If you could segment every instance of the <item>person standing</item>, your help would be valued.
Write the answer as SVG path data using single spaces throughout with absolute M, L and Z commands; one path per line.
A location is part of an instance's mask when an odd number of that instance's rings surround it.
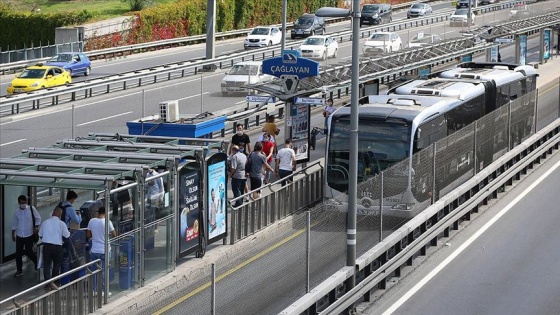
M 237 145 L 239 149 L 239 151 L 247 156 L 251 152 L 251 148 L 250 139 L 248 135 L 244 133 L 244 128 L 243 124 L 237 124 L 236 129 L 236 133 L 237 134 L 233 135 L 231 143 L 228 154 L 231 155 L 232 153 L 232 149 L 233 145 Z
M 276 171 L 278 174 L 280 179 L 284 178 L 292 174 L 296 166 L 297 161 L 296 160 L 295 152 L 292 148 L 292 143 L 291 139 L 285 139 L 285 147 L 279 150 L 277 155 L 275 167 Z M 285 186 L 286 180 L 282 180 L 282 186 Z
M 62 209 L 62 214 L 64 214 L 64 218 L 61 218 L 70 230 L 76 230 L 80 228 L 80 224 L 82 220 L 81 213 L 79 216 L 76 211 L 72 206 L 78 196 L 76 192 L 70 189 L 67 194 L 66 199 L 64 202 L 59 203 L 58 207 Z
M 267 118 L 267 123 L 264 124 L 262 130 L 264 132 L 268 132 L 270 135 L 275 136 L 279 135 L 280 131 L 280 130 L 275 123 L 275 116 L 273 115 L 269 115 Z
M 273 154 L 275 146 L 274 142 L 270 141 L 271 136 L 269 133 L 265 132 L 262 136 L 262 142 L 261 142 L 263 147 L 262 151 L 266 158 L 266 162 L 270 165 L 272 165 L 273 159 Z M 264 175 L 264 184 L 268 184 L 269 183 L 271 178 L 272 172 L 267 170 Z
M 254 151 L 250 154 L 248 158 L 250 159 L 251 167 L 248 174 L 250 180 L 251 190 L 253 190 L 253 199 L 258 199 L 260 196 L 260 190 L 258 190 L 262 185 L 262 179 L 261 177 L 263 169 L 273 171 L 274 173 L 274 169 L 266 162 L 266 158 L 262 152 L 262 143 L 258 141 L 255 145 Z
M 39 235 L 42 239 L 43 245 L 43 266 L 44 280 L 47 281 L 59 275 L 63 254 L 63 238 L 69 238 L 70 234 L 67 225 L 62 221 L 60 219 L 62 215 L 62 208 L 56 207 L 53 212 L 51 217 L 43 222 L 39 231 Z M 46 290 L 56 289 L 56 286 L 49 282 L 45 287 Z M 52 265 L 52 273 L 51 270 L 51 263 Z
M 101 260 L 102 277 L 102 289 L 104 293 L 105 287 L 105 244 L 106 240 L 105 223 L 106 208 L 102 206 L 98 210 L 98 217 L 90 220 L 88 224 L 86 234 L 88 239 L 91 239 L 90 262 L 99 259 Z M 109 219 L 109 233 L 112 237 L 116 237 L 116 232 L 111 221 Z M 94 290 L 97 289 L 96 281 L 97 277 L 94 277 Z M 96 265 L 91 265 L 92 271 L 96 269 Z M 111 247 L 109 243 L 109 254 L 111 251 Z
M 329 116 L 333 114 L 336 110 L 332 98 L 330 98 L 326 101 L 326 105 L 323 112 L 323 116 L 325 117 L 325 124 L 324 122 L 325 130 L 329 129 L 328 128 L 328 120 Z
M 27 196 L 21 195 L 18 198 L 19 207 L 14 214 L 12 224 L 12 239 L 16 244 L 16 264 L 17 270 L 14 276 L 16 278 L 23 275 L 23 262 L 22 258 L 24 254 L 35 264 L 35 271 L 37 268 L 37 258 L 33 250 L 33 243 L 34 245 L 33 237 L 38 231 L 39 227 L 41 224 L 41 218 L 36 209 L 28 204 Z
M 233 154 L 230 159 L 231 161 L 230 171 L 231 183 L 234 198 L 241 196 L 246 186 L 246 182 L 245 165 L 247 161 L 247 157 L 239 151 L 239 147 L 236 145 L 232 145 L 232 152 Z M 243 202 L 242 198 L 239 198 L 235 203 L 236 207 L 240 206 Z
M 160 174 L 155 170 L 156 169 L 151 168 L 146 175 L 147 191 L 146 195 L 147 199 L 147 203 L 156 209 L 158 209 L 162 206 L 164 198 L 164 187 L 163 178 L 159 177 L 155 179 L 149 179 Z

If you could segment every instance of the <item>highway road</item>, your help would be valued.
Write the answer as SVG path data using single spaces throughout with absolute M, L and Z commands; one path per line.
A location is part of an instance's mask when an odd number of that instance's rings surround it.
M 478 314 L 493 315 L 558 314 L 560 309 L 560 271 L 557 264 L 560 259 L 558 224 L 560 217 L 558 209 L 557 188 L 560 184 L 560 155 L 556 154 L 500 199 L 489 209 L 453 238 L 445 241 L 449 245 L 440 248 L 406 278 L 402 279 L 378 301 L 373 305 L 361 305 L 359 314 L 367 315 L 380 314 L 453 314 L 457 315 Z
M 195 76 L 182 80 L 176 80 L 150 86 L 144 89 L 134 89 L 112 93 L 67 104 L 49 107 L 40 110 L 13 116 L 13 121 L 0 123 L 0 157 L 9 157 L 20 153 L 22 149 L 30 147 L 43 147 L 54 143 L 59 139 L 85 136 L 90 131 L 127 133 L 125 122 L 149 115 L 159 113 L 159 102 L 167 100 L 179 100 L 180 114 L 196 114 L 206 111 L 212 112 L 230 107 L 235 104 L 245 103 L 244 97 L 223 97 L 220 92 L 220 86 L 225 70 L 199 76 Z M 432 25 L 398 32 L 404 42 L 420 31 L 437 33 L 446 38 L 459 37 L 462 27 L 449 27 L 447 22 Z M 340 62 L 349 63 L 351 54 L 351 42 L 340 43 L 339 57 L 335 60 L 328 60 L 328 62 Z M 491 13 L 476 17 L 479 21 L 487 23 L 504 19 L 506 10 L 499 13 Z M 529 40 L 529 61 L 537 61 L 536 38 Z M 512 48 L 503 47 L 501 55 L 504 61 L 513 61 L 514 55 Z M 142 58 L 144 54 L 126 58 Z
M 92 68 L 92 73 L 89 77 L 79 76 L 72 79 L 76 82 L 79 82 L 105 76 L 146 68 L 159 66 L 165 64 L 205 58 L 205 44 L 194 45 L 156 51 L 104 60 L 93 61 Z M 216 56 L 234 53 L 243 51 L 243 38 L 230 39 L 216 42 Z M 330 34 L 350 29 L 350 21 L 340 23 L 336 23 L 331 25 L 327 25 L 327 33 Z M 13 75 L 0 76 L 0 96 L 6 94 L 6 88 Z M 442 2 L 433 5 L 434 11 L 442 10 L 451 8 L 450 2 Z M 298 46 L 302 39 L 291 40 L 288 31 L 287 36 L 287 47 Z M 406 19 L 406 10 L 393 14 L 393 21 Z M 276 46 L 280 49 L 280 45 Z

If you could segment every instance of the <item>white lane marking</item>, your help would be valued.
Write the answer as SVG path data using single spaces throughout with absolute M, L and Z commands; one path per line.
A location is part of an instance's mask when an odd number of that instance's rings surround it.
M 180 98 L 177 100 L 183 100 L 196 97 L 200 97 L 200 94 L 195 94 L 197 95 L 188 96 L 188 97 Z M 207 94 L 211 94 L 208 92 L 204 92 L 203 95 Z
M 461 253 L 505 214 L 510 210 L 522 199 L 537 186 L 560 166 L 560 160 L 550 169 L 546 172 L 534 182 L 524 191 L 513 200 L 491 219 L 479 230 L 474 234 L 464 243 L 425 277 L 410 290 L 405 294 L 394 304 L 387 310 L 382 315 L 390 315 L 406 302 L 408 299 L 418 291 Z
M 0 143 L 0 147 L 3 146 L 4 146 L 20 142 L 27 140 L 25 139 L 21 139 L 17 140 L 1 144 Z
M 121 116 L 122 116 L 133 113 L 134 112 L 130 111 L 128 112 L 127 112 L 111 116 L 99 119 L 84 123 L 76 125 L 77 126 L 79 127 L 82 126 L 94 123 L 101 121 L 110 119 L 115 118 Z
M 237 105 L 238 104 L 247 103 L 247 101 L 245 100 L 241 101 L 234 103 Z

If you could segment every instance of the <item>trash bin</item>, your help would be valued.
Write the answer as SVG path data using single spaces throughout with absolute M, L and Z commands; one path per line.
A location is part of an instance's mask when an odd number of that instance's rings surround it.
M 130 236 L 125 238 L 120 241 L 119 246 L 119 287 L 124 290 L 129 289 L 133 287 L 134 279 L 134 237 Z

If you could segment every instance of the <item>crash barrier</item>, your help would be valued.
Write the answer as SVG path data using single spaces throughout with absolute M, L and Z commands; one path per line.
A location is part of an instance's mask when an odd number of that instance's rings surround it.
M 404 266 L 413 266 L 414 257 L 426 255 L 428 246 L 437 246 L 440 237 L 448 237 L 452 231 L 459 229 L 459 224 L 465 220 L 470 220 L 471 215 L 480 211 L 482 206 L 488 204 L 489 200 L 498 198 L 500 192 L 520 179 L 548 156 L 553 154 L 560 147 L 560 120 L 556 120 L 520 144 L 514 145 L 510 151 L 496 158 L 495 162 L 471 176 L 461 184 L 404 224 L 400 225 L 388 235 L 382 234 L 376 244 L 360 256 L 353 267 L 348 266 L 340 269 L 280 313 L 283 314 L 339 314 L 362 298 L 367 302 L 371 301 L 372 292 L 377 289 L 385 289 L 390 277 L 399 277 Z M 350 290 L 344 283 L 355 273 L 357 285 Z M 523 122 L 516 126 L 512 125 L 508 129 L 515 134 L 514 129 L 526 127 Z M 526 121 L 532 121 L 533 117 L 527 117 Z M 558 111 L 554 114 L 558 118 Z M 519 115 L 518 119 L 524 120 Z M 385 220 L 386 216 L 379 219 Z
M 92 51 L 89 51 L 85 54 L 92 59 L 101 59 L 116 56 L 143 52 L 154 49 L 194 44 L 206 41 L 206 34 L 197 35 L 156 41 L 132 45 L 123 46 Z M 45 61 L 47 56 L 52 56 L 63 50 L 56 50 L 54 54 L 51 47 L 56 45 L 48 45 L 19 50 L 0 52 L 0 69 L 1 74 L 13 72 L 26 66 L 31 63 L 35 63 Z M 252 30 L 252 28 L 215 33 L 216 39 L 224 39 L 243 36 Z M 403 9 L 408 8 L 412 3 L 427 2 L 431 2 L 428 0 L 420 0 L 394 5 L 393 10 Z M 325 18 L 326 24 L 335 23 L 348 18 Z M 287 30 L 292 29 L 292 23 L 287 23 Z M 80 42 L 78 47 L 82 50 L 83 42 Z M 78 43 L 66 43 L 60 45 L 73 45 Z M 281 28 L 281 24 L 271 25 Z M 79 50 L 70 50 L 74 52 Z
M 229 200 L 229 206 L 231 210 L 231 227 L 229 243 L 234 244 L 238 241 L 251 235 L 285 217 L 311 206 L 323 200 L 324 166 L 324 160 L 317 160 L 306 167 L 285 178 L 276 181 L 263 186 L 259 189 L 261 197 L 257 199 L 253 199 L 253 194 L 257 189 L 250 192 Z M 244 203 L 239 206 L 234 206 L 238 200 Z M 284 181 L 286 185 L 282 185 Z
M 45 106 L 56 105 L 62 102 L 74 101 L 80 98 L 87 98 L 95 95 L 104 94 L 116 91 L 125 90 L 131 87 L 137 87 L 198 74 L 209 69 L 218 69 L 228 68 L 241 61 L 248 61 L 263 60 L 267 58 L 277 56 L 280 52 L 278 47 L 256 49 L 241 53 L 225 55 L 209 60 L 193 60 L 154 67 L 123 73 L 102 78 L 98 78 L 88 81 L 71 84 L 28 93 L 1 97 L 0 116 L 17 114 L 24 111 L 37 109 Z M 425 17 L 390 23 L 379 27 L 370 27 L 361 29 L 361 37 L 369 36 L 372 32 L 384 30 L 390 28 L 395 30 L 404 29 L 446 21 L 450 18 L 448 12 Z M 330 35 L 338 41 L 351 41 L 351 31 L 346 31 Z M 518 1 L 499 4 L 500 9 L 510 5 L 520 2 Z M 290 43 L 289 49 L 295 49 L 302 41 Z M 491 10 L 489 6 L 484 10 Z
M 89 314 L 102 307 L 102 296 L 100 287 L 102 282 L 101 260 L 97 259 L 52 278 L 48 281 L 42 282 L 30 288 L 16 294 L 4 300 L 0 301 L 0 310 L 2 310 L 2 315 L 39 314 L 52 314 L 56 315 L 69 314 Z M 78 278 L 58 287 L 52 283 L 74 275 L 77 273 L 83 274 Z M 51 290 L 45 291 L 45 285 L 52 284 Z M 97 278 L 95 284 L 93 278 Z M 101 294 L 94 294 L 98 292 Z

